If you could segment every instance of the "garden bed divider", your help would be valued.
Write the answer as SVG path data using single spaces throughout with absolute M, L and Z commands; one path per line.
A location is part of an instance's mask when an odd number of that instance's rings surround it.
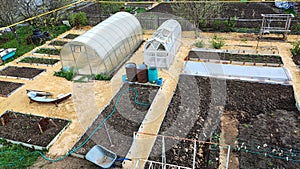
M 32 54 L 38 56 L 46 57 L 44 56 L 46 56 L 50 58 L 59 58 L 59 55 L 52 55 L 48 54 L 38 53 L 33 52 Z

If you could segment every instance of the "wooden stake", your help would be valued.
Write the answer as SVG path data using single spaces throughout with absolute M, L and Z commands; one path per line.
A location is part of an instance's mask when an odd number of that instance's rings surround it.
M 8 113 L 4 114 L 3 114 L 1 118 L 1 122 L 4 127 L 7 123 L 8 123 L 10 118 Z
M 3 126 L 5 126 L 5 122 L 4 118 L 1 118 L 2 127 Z
M 43 133 L 43 131 L 39 123 L 38 126 L 41 133 Z
M 44 118 L 40 120 L 38 124 L 39 127 L 42 134 L 45 130 L 46 130 L 48 125 L 49 125 L 49 118 Z
M 49 121 L 56 127 L 57 127 L 56 123 L 51 119 Z

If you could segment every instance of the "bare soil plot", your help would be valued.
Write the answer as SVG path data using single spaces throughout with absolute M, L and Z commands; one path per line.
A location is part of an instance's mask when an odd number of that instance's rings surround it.
M 23 143 L 30 145 L 33 145 L 46 148 L 57 136 L 70 122 L 68 120 L 52 118 L 33 115 L 31 114 L 25 114 L 17 112 L 10 111 L 6 111 L 1 117 L 0 138 L 6 139 Z
M 32 79 L 41 73 L 47 70 L 44 69 L 40 69 L 28 67 L 20 67 L 12 66 L 8 66 L 6 67 L 0 71 L 0 75 L 2 76 L 6 76 L 20 78 Z
M 20 87 L 24 85 L 23 83 L 8 82 L 6 81 L 0 81 L 0 96 L 4 97 L 8 97 L 9 95 Z

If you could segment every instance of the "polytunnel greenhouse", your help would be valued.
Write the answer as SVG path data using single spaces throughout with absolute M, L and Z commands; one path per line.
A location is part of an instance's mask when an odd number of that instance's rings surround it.
M 63 69 L 74 69 L 75 73 L 81 75 L 110 74 L 128 58 L 132 52 L 138 48 L 142 41 L 142 29 L 140 24 L 136 17 L 126 12 L 118 12 L 94 27 L 90 30 L 76 38 L 64 45 L 61 51 L 60 55 Z
M 160 68 L 164 68 L 168 69 L 172 63 L 181 44 L 181 27 L 179 23 L 175 20 L 171 19 L 166 21 L 155 31 L 155 32 L 150 39 L 147 40 L 144 47 L 144 61 L 146 65 L 155 67 Z

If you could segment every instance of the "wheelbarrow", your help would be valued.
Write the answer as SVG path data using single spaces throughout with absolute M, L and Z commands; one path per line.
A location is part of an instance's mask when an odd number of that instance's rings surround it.
M 99 145 L 95 145 L 85 156 L 86 159 L 91 162 L 102 168 L 108 168 L 115 167 L 115 162 L 120 161 L 129 160 L 131 159 L 125 158 L 117 158 L 117 157 L 116 153 L 115 153 L 110 150 L 106 149 L 106 148 Z

